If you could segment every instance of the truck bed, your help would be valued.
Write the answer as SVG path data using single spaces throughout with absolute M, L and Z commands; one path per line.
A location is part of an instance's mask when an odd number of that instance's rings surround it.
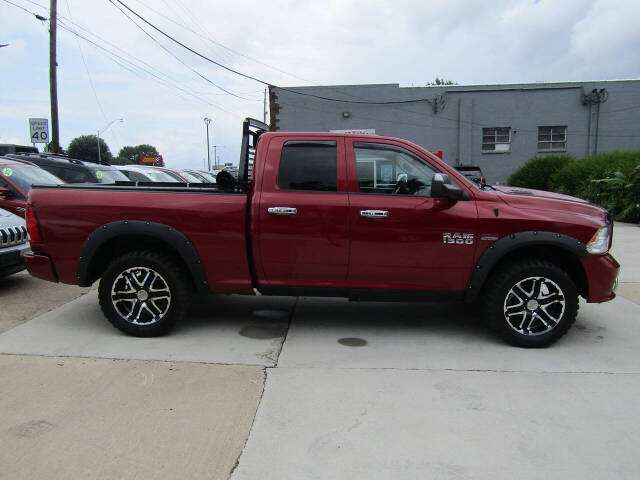
M 34 186 L 29 195 L 29 203 L 35 206 L 46 248 L 45 253 L 36 242 L 31 244 L 35 254 L 46 253 L 53 260 L 58 281 L 78 285 L 83 244 L 92 234 L 97 235 L 97 229 L 106 230 L 128 223 L 141 223 L 143 227 L 159 225 L 176 231 L 168 241 L 172 248 L 182 247 L 176 236 L 181 234 L 185 244 L 190 243 L 198 253 L 205 279 L 196 288 L 219 292 L 252 293 L 252 284 L 248 261 L 246 233 L 247 194 L 223 192 L 214 186 L 177 185 L 91 184 L 69 184 L 57 186 Z M 147 240 L 142 232 L 135 235 L 126 242 L 126 249 L 143 248 Z

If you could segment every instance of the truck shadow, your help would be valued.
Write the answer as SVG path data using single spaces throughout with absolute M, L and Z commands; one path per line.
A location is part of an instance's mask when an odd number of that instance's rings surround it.
M 501 343 L 487 328 L 477 307 L 463 303 L 389 302 L 352 302 L 339 298 L 279 297 L 251 297 L 235 295 L 210 295 L 195 298 L 187 318 L 176 328 L 182 331 L 203 328 L 212 322 L 230 324 L 236 324 L 239 333 L 248 326 L 270 328 L 274 325 L 285 325 L 285 335 L 287 327 L 325 335 L 330 332 L 345 338 L 367 339 L 367 337 L 392 334 L 438 336 L 455 338 L 457 342 L 476 341 L 485 341 L 490 344 Z M 350 343 L 361 344 L 358 340 L 352 342 L 348 340 L 342 343 L 348 347 Z

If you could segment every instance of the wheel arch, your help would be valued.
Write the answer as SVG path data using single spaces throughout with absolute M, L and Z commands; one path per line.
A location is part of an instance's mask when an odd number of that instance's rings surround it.
M 78 260 L 77 279 L 80 286 L 90 286 L 102 275 L 110 262 L 120 254 L 134 250 L 150 249 L 164 252 L 172 256 L 181 262 L 189 274 L 195 290 L 200 291 L 208 291 L 208 285 L 205 271 L 196 248 L 183 233 L 170 226 L 154 222 L 123 220 L 103 225 L 92 232 L 84 243 Z
M 557 265 L 568 273 L 576 285 L 579 295 L 588 298 L 588 280 L 580 259 L 588 255 L 585 244 L 572 237 L 552 232 L 526 231 L 511 234 L 500 239 L 491 245 L 480 257 L 473 270 L 467 289 L 465 298 L 468 302 L 476 299 L 487 284 L 487 280 L 504 265 L 525 258 L 533 258 L 546 260 Z

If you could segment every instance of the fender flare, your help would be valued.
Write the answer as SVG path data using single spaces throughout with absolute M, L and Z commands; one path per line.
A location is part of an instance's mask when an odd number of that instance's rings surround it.
M 579 258 L 587 257 L 588 253 L 585 244 L 573 237 L 553 232 L 539 231 L 525 231 L 510 234 L 499 239 L 486 249 L 477 262 L 471 275 L 465 296 L 465 301 L 472 301 L 476 299 L 489 275 L 497 263 L 509 253 L 519 248 L 531 246 L 547 246 L 558 247 Z
M 184 234 L 170 226 L 154 222 L 130 220 L 122 220 L 108 223 L 97 228 L 88 236 L 82 247 L 78 263 L 78 286 L 90 286 L 91 282 L 90 273 L 90 267 L 97 251 L 107 242 L 115 238 L 131 235 L 142 235 L 154 238 L 166 244 L 177 252 L 187 267 L 198 291 L 208 291 L 208 284 L 206 274 L 197 250 Z

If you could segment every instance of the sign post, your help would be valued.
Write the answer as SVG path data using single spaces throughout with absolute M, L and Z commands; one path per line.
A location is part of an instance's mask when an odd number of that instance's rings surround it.
M 47 118 L 29 118 L 29 122 L 31 143 L 35 144 L 38 143 L 49 143 L 49 127 Z

